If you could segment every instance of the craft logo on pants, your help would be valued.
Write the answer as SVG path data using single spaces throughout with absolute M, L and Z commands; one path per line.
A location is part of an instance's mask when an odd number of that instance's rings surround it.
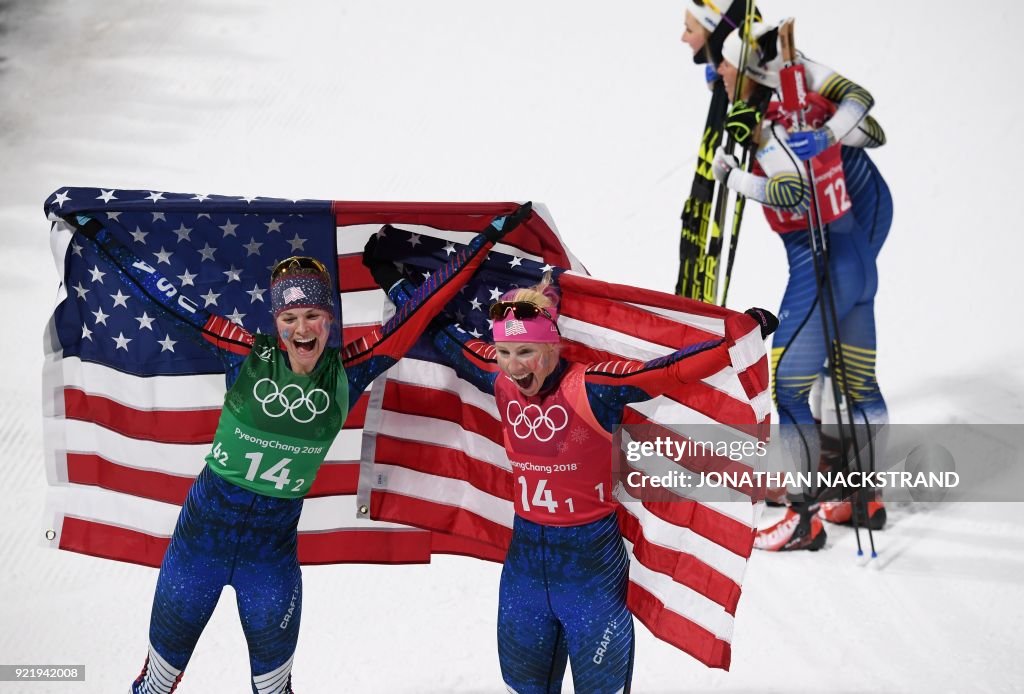
M 592 659 L 595 664 L 601 664 L 612 640 L 616 634 L 617 622 L 613 620 L 607 626 L 603 633 L 595 654 Z
M 297 583 L 293 591 L 287 612 L 279 625 L 281 629 L 287 629 L 290 621 L 295 611 L 297 605 L 300 588 L 300 585 Z

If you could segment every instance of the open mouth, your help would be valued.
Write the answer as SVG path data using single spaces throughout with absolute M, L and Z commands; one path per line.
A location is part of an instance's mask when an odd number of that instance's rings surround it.
M 297 352 L 304 355 L 312 354 L 315 350 L 316 346 L 316 338 L 304 339 L 294 338 L 293 343 Z
M 510 374 L 509 376 L 520 389 L 520 390 L 527 391 L 531 389 L 535 381 L 535 377 L 533 373 L 528 373 L 518 377 Z

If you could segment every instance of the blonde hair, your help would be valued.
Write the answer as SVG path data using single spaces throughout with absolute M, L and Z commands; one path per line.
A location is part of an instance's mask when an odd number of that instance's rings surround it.
M 546 272 L 539 283 L 531 287 L 514 289 L 504 293 L 501 298 L 502 301 L 522 301 L 532 303 L 539 308 L 557 307 L 559 302 L 559 295 L 552 283 L 551 272 Z

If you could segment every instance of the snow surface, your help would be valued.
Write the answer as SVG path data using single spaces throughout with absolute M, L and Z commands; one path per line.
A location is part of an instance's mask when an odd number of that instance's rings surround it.
M 41 337 L 58 287 L 41 203 L 59 185 L 359 200 L 541 200 L 549 205 L 568 244 L 598 278 L 671 291 L 677 270 L 678 214 L 689 183 L 709 95 L 679 38 L 684 2 L 400 0 L 293 1 L 251 0 L 27 0 L 0 3 L 0 163 L 2 357 L 9 366 L 0 387 L 0 447 L 6 498 L 0 518 L 0 663 L 86 664 L 87 682 L 57 685 L 0 683 L 0 692 L 124 692 L 142 665 L 156 571 L 40 547 L 45 490 L 40 409 Z M 1024 424 L 1024 358 L 1021 354 L 1019 188 L 1019 42 L 1024 6 L 1013 1 L 969 3 L 929 0 L 840 2 L 763 0 L 770 20 L 795 15 L 799 48 L 871 89 L 890 144 L 873 155 L 894 191 L 897 217 L 880 261 L 879 373 L 894 422 Z M 1024 521 L 1021 504 L 972 504 L 892 507 L 890 527 L 877 535 L 881 557 L 864 567 L 855 558 L 852 532 L 829 528 L 829 545 L 819 554 L 754 555 L 737 615 L 732 672 L 712 671 L 639 629 L 634 691 L 1006 691 L 1024 687 L 1021 626 L 1024 613 Z M 494 634 L 499 565 L 444 556 L 427 565 L 306 567 L 303 623 L 294 671 L 299 692 L 501 692 Z M 230 588 L 201 639 L 179 692 L 248 692 L 248 660 Z M 777 307 L 786 276 L 783 250 L 754 209 L 746 217 L 730 305 Z

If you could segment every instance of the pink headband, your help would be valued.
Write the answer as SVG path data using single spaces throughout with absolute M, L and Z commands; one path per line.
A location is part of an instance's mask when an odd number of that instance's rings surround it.
M 559 315 L 555 307 L 551 306 L 544 309 L 553 316 L 551 320 L 542 313 L 532 318 L 521 320 L 514 316 L 510 307 L 503 318 L 494 320 L 493 327 L 493 337 L 495 342 L 510 342 L 559 343 L 561 339 L 555 324 Z

